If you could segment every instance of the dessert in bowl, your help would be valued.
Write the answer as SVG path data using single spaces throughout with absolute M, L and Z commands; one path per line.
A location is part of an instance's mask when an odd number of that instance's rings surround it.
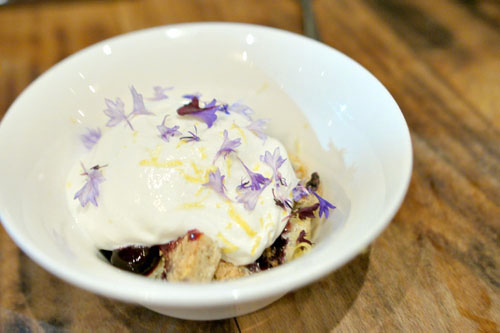
M 266 134 L 267 119 L 254 119 L 254 111 L 242 102 L 226 103 L 213 99 L 208 102 L 200 102 L 201 94 L 178 94 L 173 87 L 155 87 L 156 95 L 147 99 L 132 86 L 130 107 L 119 97 L 115 100 L 105 99 L 106 128 L 87 129 L 80 137 L 87 151 L 70 171 L 67 182 L 68 203 L 76 224 L 81 226 L 95 245 L 110 263 L 124 270 L 168 281 L 201 282 L 218 281 L 241 277 L 277 266 L 305 253 L 312 247 L 312 232 L 335 207 L 320 195 L 320 176 L 314 172 L 310 179 L 297 180 L 297 173 L 304 179 L 305 165 L 293 155 L 288 156 L 285 148 L 280 142 Z M 165 90 L 171 91 L 167 97 Z
M 411 144 L 407 126 L 397 104 L 380 82 L 358 64 L 332 48 L 295 34 L 263 27 L 239 24 L 210 23 L 167 26 L 135 32 L 104 41 L 79 52 L 53 67 L 29 86 L 11 106 L 0 126 L 0 215 L 4 227 L 20 248 L 45 269 L 77 286 L 105 296 L 140 304 L 164 314 L 187 319 L 221 319 L 247 313 L 261 308 L 289 292 L 321 278 L 351 259 L 372 241 L 388 224 L 400 205 L 408 187 L 412 162 Z M 174 87 L 172 92 L 189 93 L 200 92 L 205 96 L 230 103 L 240 101 L 254 110 L 256 118 L 268 118 L 267 134 L 279 140 L 288 153 L 288 158 L 301 161 L 307 175 L 315 171 L 321 175 L 322 196 L 337 206 L 317 228 L 311 240 L 314 246 L 307 254 L 278 267 L 234 280 L 205 283 L 168 282 L 149 279 L 120 270 L 110 265 L 99 252 L 95 243 L 72 213 L 68 198 L 68 175 L 87 152 L 80 139 L 89 129 L 102 128 L 110 118 L 104 112 L 106 98 L 119 98 L 133 104 L 128 88 L 132 85 L 146 97 L 153 86 Z M 145 103 L 148 109 L 156 118 L 155 123 L 161 126 L 165 113 L 151 103 Z M 174 98 L 168 98 L 162 108 L 178 108 Z M 168 123 L 170 115 L 163 125 L 172 128 L 176 125 Z M 84 165 L 87 171 L 95 165 Z

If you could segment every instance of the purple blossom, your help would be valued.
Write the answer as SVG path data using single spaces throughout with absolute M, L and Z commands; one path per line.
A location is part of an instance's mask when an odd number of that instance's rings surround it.
M 171 90 L 174 88 L 172 87 L 168 87 L 164 88 L 160 86 L 157 86 L 153 87 L 154 92 L 154 96 L 150 98 L 148 98 L 148 100 L 155 101 L 164 100 L 162 99 L 167 99 L 168 97 L 165 93 L 165 91 Z
M 115 102 L 109 99 L 104 99 L 107 107 L 103 112 L 111 119 L 107 122 L 106 126 L 113 127 L 123 121 L 127 121 L 126 122 L 133 131 L 134 129 L 129 119 L 130 119 L 136 115 L 152 115 L 154 114 L 146 110 L 143 99 L 143 96 L 137 92 L 133 85 L 130 89 L 133 99 L 133 111 L 128 115 L 125 114 L 124 105 L 123 101 L 118 97 Z
M 248 125 L 245 127 L 248 129 L 265 142 L 267 138 L 267 136 L 264 132 L 267 126 L 268 121 L 265 119 L 260 119 L 253 121 Z
M 225 158 L 232 152 L 236 152 L 235 149 L 236 148 L 241 145 L 241 138 L 238 138 L 233 140 L 229 140 L 228 137 L 228 131 L 224 129 L 224 140 L 219 150 L 216 154 L 214 158 L 213 163 L 215 163 L 215 162 L 219 156 L 224 155 L 224 159 Z
M 287 159 L 283 159 L 280 155 L 280 150 L 277 146 L 272 155 L 269 151 L 266 151 L 265 154 L 260 156 L 260 160 L 268 165 L 272 168 L 273 172 L 273 176 L 276 181 L 281 183 L 282 184 L 283 184 L 283 180 L 278 170 L 286 160 Z
M 169 142 L 169 137 L 172 137 L 176 135 L 182 135 L 182 133 L 178 130 L 180 126 L 176 125 L 171 128 L 165 126 L 165 121 L 168 115 L 164 115 L 166 116 L 163 119 L 162 124 L 157 126 L 157 128 L 160 132 L 160 136 L 164 141 Z
M 309 195 L 309 191 L 304 186 L 299 183 L 297 186 L 292 189 L 293 200 L 297 203 L 300 199 Z
M 96 199 L 99 195 L 98 185 L 105 180 L 100 170 L 103 166 L 96 165 L 89 169 L 88 171 L 82 163 L 81 165 L 84 171 L 81 175 L 87 176 L 86 182 L 82 188 L 74 195 L 74 200 L 78 198 L 82 207 L 85 207 L 90 201 L 94 206 L 98 206 Z
M 215 172 L 210 172 L 209 175 L 209 181 L 206 183 L 202 185 L 210 187 L 219 194 L 225 198 L 225 199 L 230 200 L 225 193 L 225 187 L 223 183 L 224 181 L 225 176 L 221 174 L 219 168 L 217 168 Z
M 195 141 L 199 141 L 201 140 L 199 136 L 197 134 L 197 130 L 196 126 L 194 126 L 195 132 L 194 134 L 192 131 L 188 131 L 188 134 L 189 132 L 190 136 L 185 136 L 180 138 L 181 140 L 185 140 L 187 142 Z
M 236 188 L 238 194 L 236 199 L 239 203 L 243 203 L 245 209 L 250 210 L 254 209 L 257 203 L 258 199 L 260 195 L 271 182 L 267 177 L 266 180 L 262 185 L 264 185 L 258 190 L 252 190 L 251 186 L 248 185 L 248 182 L 243 183 Z
M 219 106 L 215 105 L 215 100 L 214 100 L 202 108 L 199 104 L 199 100 L 197 96 L 193 96 L 190 103 L 181 107 L 177 111 L 177 113 L 182 116 L 187 115 L 193 116 L 198 118 L 207 124 L 208 128 L 212 127 L 213 124 L 217 118 L 215 113 L 219 108 Z M 190 96 L 189 94 L 184 96 Z
M 322 216 L 324 213 L 326 219 L 327 218 L 329 217 L 329 209 L 335 209 L 336 207 L 320 196 L 314 191 L 311 192 L 317 197 L 317 198 L 319 202 L 319 217 L 323 217 Z
M 107 127 L 113 127 L 120 123 L 120 122 L 125 121 L 129 125 L 132 130 L 134 130 L 128 118 L 125 114 L 123 101 L 118 97 L 114 103 L 112 100 L 106 98 L 105 103 L 107 107 L 103 112 L 110 118 L 106 124 Z
M 251 115 L 254 111 L 248 106 L 239 102 L 236 102 L 228 106 L 226 105 L 226 111 L 237 113 L 238 113 L 246 117 L 247 119 L 252 120 Z
M 262 184 L 263 185 L 270 182 L 270 180 L 261 174 L 259 173 L 252 172 L 244 163 L 239 157 L 238 159 L 241 163 L 247 172 L 248 175 L 250 179 L 250 189 L 255 191 L 260 189 Z M 239 189 L 242 185 L 244 186 L 243 182 L 239 187 Z
M 88 133 L 80 135 L 81 140 L 86 148 L 90 150 L 97 143 L 101 137 L 101 131 L 98 127 L 96 130 L 88 128 L 87 129 Z
M 142 94 L 138 93 L 133 85 L 132 87 L 131 85 L 130 89 L 133 99 L 133 110 L 129 116 L 128 115 L 129 118 L 134 116 L 135 115 L 153 115 L 153 113 L 146 110 L 144 103 Z

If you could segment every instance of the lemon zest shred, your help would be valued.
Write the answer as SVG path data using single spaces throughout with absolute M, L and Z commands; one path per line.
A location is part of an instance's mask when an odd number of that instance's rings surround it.
M 180 169 L 177 169 L 177 170 L 185 179 L 185 180 L 189 182 L 199 184 L 197 183 L 202 183 L 202 179 L 199 177 L 194 176 L 187 174 L 184 170 Z
M 206 187 L 200 187 L 194 195 L 194 196 L 198 197 L 200 194 L 201 196 L 201 194 L 205 188 Z
M 205 207 L 203 203 L 199 201 L 197 202 L 192 202 L 184 203 L 179 206 L 179 208 L 184 209 L 194 209 L 203 208 Z
M 242 128 L 233 121 L 233 123 L 231 129 L 237 129 L 240 134 L 242 138 L 244 143 L 246 144 L 247 142 L 246 136 Z
M 248 224 L 236 211 L 231 203 L 228 203 L 229 207 L 228 212 L 228 214 L 232 220 L 242 228 L 249 237 L 254 237 L 256 234 L 256 232 L 252 230 Z
M 259 235 L 256 239 L 251 251 L 251 252 L 252 257 L 255 253 L 260 244 L 261 238 Z
M 223 252 L 227 254 L 234 252 L 238 250 L 238 246 L 235 245 L 228 240 L 219 232 L 217 235 L 217 238 L 221 240 L 227 247 L 223 248 L 222 249 Z
M 201 159 L 204 160 L 207 158 L 206 149 L 206 147 L 199 147 L 198 149 L 201 155 Z
M 191 165 L 195 174 L 200 175 L 202 174 L 202 170 L 199 169 L 194 161 L 191 161 Z

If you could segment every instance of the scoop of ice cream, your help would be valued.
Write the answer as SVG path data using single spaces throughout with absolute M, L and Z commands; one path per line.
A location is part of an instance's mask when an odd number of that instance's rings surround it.
M 80 161 L 88 168 L 96 165 L 105 166 L 99 169 L 102 174 L 96 205 L 89 203 L 83 206 L 73 197 L 87 179 L 83 176 L 80 162 L 76 164 L 69 173 L 67 195 L 70 209 L 76 221 L 87 233 L 98 248 L 110 250 L 129 245 L 153 245 L 166 243 L 183 235 L 189 230 L 197 229 L 217 242 L 223 253 L 223 259 L 239 266 L 255 261 L 265 249 L 270 246 L 283 230 L 289 212 L 276 204 L 275 199 L 290 199 L 292 189 L 298 181 L 284 147 L 276 139 L 260 137 L 246 117 L 236 113 L 217 112 L 217 119 L 209 129 L 205 123 L 194 117 L 177 115 L 176 108 L 150 115 L 141 115 L 132 119 L 133 129 L 126 122 L 103 130 L 102 137 Z

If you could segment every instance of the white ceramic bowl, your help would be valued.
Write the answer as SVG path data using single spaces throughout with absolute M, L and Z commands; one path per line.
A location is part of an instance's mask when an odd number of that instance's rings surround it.
M 288 292 L 313 282 L 349 261 L 379 235 L 397 211 L 407 190 L 412 166 L 412 149 L 407 125 L 396 103 L 380 82 L 356 62 L 328 46 L 292 33 L 264 27 L 240 24 L 202 23 L 160 27 L 131 33 L 98 43 L 62 61 L 32 83 L 10 107 L 0 126 L 0 214 L 4 227 L 20 248 L 45 269 L 72 284 L 102 295 L 143 305 L 161 313 L 180 318 L 203 320 L 226 318 L 254 311 L 276 300 Z M 242 99 L 259 113 L 271 119 L 270 134 L 282 140 L 290 151 L 297 150 L 296 139 L 303 147 L 298 153 L 311 169 L 320 172 L 325 196 L 338 207 L 317 234 L 315 247 L 309 254 L 283 266 L 236 281 L 206 284 L 177 284 L 151 280 L 118 270 L 102 260 L 71 218 L 65 199 L 65 178 L 69 168 L 83 152 L 78 137 L 85 127 L 103 126 L 107 118 L 103 113 L 105 97 L 127 96 L 130 83 L 142 92 L 156 85 L 172 85 L 189 93 L 200 91 L 206 96 L 231 101 Z

